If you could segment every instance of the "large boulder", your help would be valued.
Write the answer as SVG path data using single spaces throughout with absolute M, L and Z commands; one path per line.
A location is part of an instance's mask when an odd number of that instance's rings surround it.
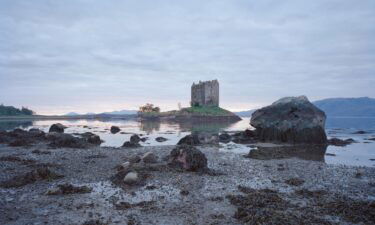
M 260 109 L 253 113 L 250 124 L 256 128 L 256 134 L 259 139 L 263 141 L 270 141 L 294 143 L 309 143 L 322 144 L 327 142 L 327 137 L 325 131 L 325 126 L 326 116 L 324 112 L 315 106 L 304 96 L 298 97 L 289 97 L 283 98 L 275 102 L 271 105 Z
M 178 146 L 172 150 L 169 156 L 169 165 L 183 169 L 187 171 L 203 171 L 207 169 L 207 159 L 204 153 L 201 152 L 201 151 L 194 147 L 190 145 L 180 145 L 182 146 Z
M 51 125 L 51 126 L 49 130 L 49 132 L 64 133 L 64 130 L 66 127 L 60 123 L 58 123 Z

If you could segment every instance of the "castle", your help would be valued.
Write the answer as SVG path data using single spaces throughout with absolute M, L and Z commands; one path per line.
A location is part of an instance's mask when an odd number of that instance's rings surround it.
M 201 82 L 200 80 L 198 84 L 193 83 L 193 84 L 191 88 L 191 106 L 219 106 L 219 83 L 216 79 L 211 81 Z

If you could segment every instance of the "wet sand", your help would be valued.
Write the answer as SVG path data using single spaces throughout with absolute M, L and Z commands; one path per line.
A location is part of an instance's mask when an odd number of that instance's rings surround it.
M 51 171 L 65 177 L 58 179 L 35 180 L 35 182 L 16 188 L 0 188 L 0 224 L 85 224 L 149 224 L 249 224 L 253 221 L 266 224 L 272 222 L 281 223 L 284 219 L 292 224 L 297 224 L 304 220 L 306 224 L 374 224 L 375 196 L 375 168 L 334 165 L 328 165 L 321 161 L 302 160 L 298 158 L 261 160 L 246 158 L 241 154 L 235 154 L 229 151 L 221 151 L 218 147 L 212 146 L 198 147 L 208 158 L 208 167 L 218 173 L 214 175 L 168 170 L 148 169 L 144 185 L 123 189 L 111 183 L 111 178 L 116 172 L 116 166 L 127 161 L 130 157 L 151 151 L 159 157 L 159 164 L 164 164 L 163 160 L 175 146 L 158 146 L 133 149 L 98 147 L 87 149 L 50 149 L 46 146 L 40 145 L 29 147 L 10 147 L 0 144 L 0 183 L 18 175 L 24 174 L 42 166 L 47 166 Z M 66 183 L 93 188 L 90 193 L 58 195 L 46 195 L 47 191 L 59 184 Z

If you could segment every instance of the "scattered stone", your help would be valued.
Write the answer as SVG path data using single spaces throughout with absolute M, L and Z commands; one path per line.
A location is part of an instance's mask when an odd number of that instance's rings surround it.
M 169 139 L 167 139 L 163 137 L 157 137 L 155 140 L 158 142 L 164 142 L 168 140 Z
M 301 179 L 297 178 L 293 178 L 286 180 L 285 183 L 292 186 L 301 186 L 305 181 Z
M 197 145 L 201 144 L 197 135 L 188 135 L 179 140 L 180 141 L 176 144 L 179 145 Z
M 64 130 L 66 127 L 60 123 L 58 123 L 51 125 L 51 126 L 49 130 L 50 134 L 52 132 L 60 133 L 64 133 Z
M 326 153 L 326 156 L 336 156 L 336 154 L 330 153 Z
M 146 142 L 148 139 L 148 137 L 143 137 L 139 140 L 142 142 Z
M 129 172 L 124 178 L 124 183 L 129 184 L 134 184 L 138 182 L 138 174 L 135 172 Z
M 180 193 L 181 195 L 186 196 L 190 194 L 190 192 L 189 191 L 184 189 L 185 190 L 181 190 Z
M 116 134 L 116 133 L 120 132 L 121 129 L 117 126 L 111 126 L 110 131 L 112 134 Z
M 93 189 L 86 186 L 75 186 L 71 184 L 61 184 L 59 185 L 56 186 L 58 187 L 48 190 L 46 194 L 49 195 L 60 195 L 73 194 L 77 194 L 90 193 L 92 190 Z
M 199 150 L 192 146 L 188 145 L 180 145 L 173 149 L 170 154 L 169 159 L 169 165 L 178 167 L 179 168 L 189 171 L 200 171 L 207 170 L 207 159 L 205 155 Z
M 365 140 L 375 141 L 375 137 L 371 138 L 369 138 Z
M 340 146 L 342 147 L 356 142 L 356 141 L 350 138 L 349 139 L 341 140 L 343 139 L 333 138 L 331 139 L 329 139 L 328 142 L 329 145 Z
M 64 176 L 55 173 L 51 171 L 46 167 L 41 167 L 43 168 L 38 168 L 34 170 L 23 175 L 17 176 L 14 177 L 6 181 L 0 183 L 0 187 L 7 188 L 11 188 L 25 186 L 25 185 L 33 183 L 40 180 L 52 180 L 61 178 Z
M 149 152 L 145 153 L 142 157 L 142 161 L 145 163 L 157 163 L 158 158 L 155 154 L 151 152 Z
M 275 102 L 271 105 L 255 111 L 252 115 L 250 124 L 256 128 L 256 136 L 262 141 L 271 141 L 293 143 L 308 143 L 323 144 L 327 142 L 327 137 L 325 131 L 325 125 L 326 117 L 325 113 L 314 105 L 304 96 L 292 97 L 283 98 Z

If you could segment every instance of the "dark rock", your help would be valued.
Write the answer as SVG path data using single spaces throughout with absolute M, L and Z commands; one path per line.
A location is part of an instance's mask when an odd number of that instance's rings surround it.
M 64 133 L 64 130 L 66 127 L 60 123 L 55 124 L 51 125 L 51 126 L 49 130 L 49 132 Z
M 343 139 L 333 138 L 331 139 L 329 139 L 328 142 L 329 145 L 340 146 L 342 147 L 356 142 L 356 141 L 350 138 L 349 139 L 341 140 Z
M 245 144 L 254 143 L 256 140 L 256 135 L 255 131 L 247 129 L 245 131 L 237 133 L 234 134 L 232 140 L 234 143 L 241 144 Z
M 122 147 L 129 148 L 135 148 L 140 147 L 142 146 L 138 143 L 134 143 L 129 141 L 126 141 L 122 146 Z
M 61 185 L 57 185 L 57 187 L 47 191 L 46 195 L 60 195 L 73 194 L 77 194 L 90 193 L 92 190 L 93 189 L 86 186 L 75 186 L 71 184 L 59 184 Z
M 188 135 L 179 140 L 180 141 L 176 144 L 179 145 L 197 145 L 201 144 L 199 140 L 198 135 Z
M 141 140 L 141 138 L 136 134 L 132 135 L 130 138 L 130 142 L 136 144 L 138 144 Z
M 158 142 L 164 142 L 168 140 L 169 139 L 167 139 L 163 137 L 157 137 L 155 140 Z
M 116 134 L 116 133 L 120 132 L 121 129 L 117 126 L 111 126 L 110 131 L 112 134 Z
M 146 142 L 148 139 L 148 137 L 143 137 L 139 140 L 142 142 Z
M 294 145 L 296 146 L 273 147 L 269 147 L 265 148 L 259 147 L 256 149 L 252 149 L 246 157 L 249 158 L 261 160 L 281 159 L 288 158 L 294 158 L 294 157 L 306 160 L 319 161 L 324 161 L 324 157 L 327 149 L 327 145 Z
M 226 133 L 223 133 L 219 135 L 219 141 L 225 143 L 229 143 L 231 141 L 231 137 L 230 135 Z
M 193 146 L 185 145 L 180 145 L 173 149 L 170 154 L 169 159 L 169 165 L 177 167 L 183 169 L 187 171 L 203 171 L 207 169 L 207 159 L 205 155 L 200 151 L 194 147 Z
M 304 96 L 294 97 L 283 98 L 275 102 L 271 105 L 258 110 L 253 113 L 250 124 L 256 128 L 256 136 L 262 141 L 269 141 L 293 143 L 308 143 L 323 144 L 327 142 L 327 137 L 325 131 L 325 124 L 326 116 L 324 112 L 315 106 Z

